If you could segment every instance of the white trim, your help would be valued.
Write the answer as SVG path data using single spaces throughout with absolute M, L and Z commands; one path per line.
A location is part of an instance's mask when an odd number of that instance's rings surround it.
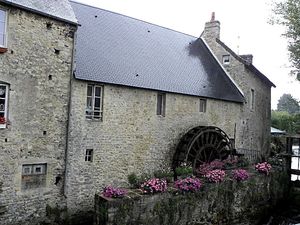
M 0 83 L 0 86 L 4 86 L 5 88 L 5 95 L 4 102 L 5 100 L 4 111 L 4 117 L 6 121 L 6 123 L 4 124 L 0 124 L 0 129 L 2 128 L 6 128 L 7 123 L 8 119 L 8 89 L 9 91 L 8 86 L 7 84 Z
M 222 69 L 231 81 L 236 87 L 242 96 L 245 98 L 245 96 L 242 90 L 233 79 L 226 70 L 217 58 L 209 46 L 206 42 L 201 36 L 200 38 L 204 43 L 215 59 L 221 67 Z
M 4 23 L 5 21 L 4 27 L 5 25 L 4 30 L 4 45 L 1 45 L 0 43 L 0 47 L 3 48 L 7 48 L 7 35 L 8 19 L 8 11 L 5 9 L 0 7 L 0 10 L 5 12 L 5 19 Z

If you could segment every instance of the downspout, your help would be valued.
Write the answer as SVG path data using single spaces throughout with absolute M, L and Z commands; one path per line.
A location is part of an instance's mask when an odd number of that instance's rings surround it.
M 75 61 L 75 48 L 77 32 L 76 32 L 78 28 L 79 24 L 77 24 L 74 31 L 73 42 L 73 46 L 71 64 L 71 70 L 69 86 L 69 94 L 68 113 L 67 111 L 68 117 L 66 133 L 66 141 L 65 156 L 64 154 L 65 160 L 64 177 L 63 190 L 63 194 L 66 199 L 67 197 L 67 178 L 68 160 L 68 153 L 69 145 L 70 127 L 71 109 L 72 101 L 71 103 L 72 97 L 72 83 L 74 75 Z

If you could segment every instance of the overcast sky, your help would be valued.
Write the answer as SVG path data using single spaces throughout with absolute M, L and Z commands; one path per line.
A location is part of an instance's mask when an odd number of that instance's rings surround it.
M 271 9 L 272 0 L 253 0 L 251 1 L 243 0 L 148 0 L 75 0 L 83 3 L 105 9 L 172 29 L 198 37 L 204 29 L 205 22 L 209 21 L 211 16 L 211 12 L 215 12 L 217 20 L 221 21 L 221 40 L 224 42 L 238 54 L 254 54 L 253 64 L 273 82 L 277 87 L 272 89 L 272 109 L 276 109 L 278 100 L 281 95 L 285 93 L 289 93 L 300 101 L 300 82 L 289 76 L 289 64 L 286 39 L 280 35 L 284 32 L 284 28 L 277 25 L 269 25 L 268 21 L 272 15 Z

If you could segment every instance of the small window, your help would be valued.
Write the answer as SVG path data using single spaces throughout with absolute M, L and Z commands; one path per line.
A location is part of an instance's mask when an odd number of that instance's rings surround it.
M 251 89 L 250 100 L 250 109 L 254 110 L 255 104 L 255 93 L 254 89 Z
M 86 117 L 87 119 L 102 120 L 102 116 L 103 114 L 102 110 L 103 102 L 103 86 L 88 84 L 87 89 L 87 98 L 86 113 Z
M 93 149 L 87 149 L 86 152 L 85 157 L 85 161 L 87 161 L 92 162 L 93 160 Z
M 7 114 L 8 94 L 8 85 L 0 83 L 0 128 L 5 128 L 7 123 L 7 118 L 8 112 Z
M 223 55 L 222 57 L 222 61 L 224 65 L 226 65 L 230 63 L 230 55 Z
M 7 14 L 5 10 L 1 9 L 0 10 L 0 47 L 5 48 L 6 46 L 6 30 L 7 18 Z
M 164 93 L 158 93 L 157 96 L 157 115 L 165 116 L 166 100 L 166 94 Z
M 46 185 L 46 180 L 47 164 L 26 164 L 22 166 L 22 179 L 21 183 L 22 185 L 22 190 L 26 190 L 31 189 L 43 187 Z
M 207 100 L 205 99 L 200 99 L 200 105 L 199 110 L 200 112 L 204 112 L 205 114 L 206 110 L 206 106 Z

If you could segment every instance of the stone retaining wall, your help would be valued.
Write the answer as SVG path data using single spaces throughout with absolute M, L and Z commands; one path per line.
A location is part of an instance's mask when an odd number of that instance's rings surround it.
M 95 216 L 94 225 L 124 225 L 128 224 L 133 225 L 172 225 L 205 225 L 212 224 L 239 225 L 256 224 L 282 199 L 283 199 L 288 188 L 288 177 L 285 172 L 277 172 L 267 176 L 253 173 L 252 177 L 248 180 L 244 182 L 239 182 L 228 180 L 219 184 L 213 184 L 205 183 L 201 191 L 197 193 L 182 194 L 178 194 L 175 190 L 171 190 L 166 193 L 151 195 L 130 194 L 131 197 L 127 197 L 122 199 L 113 199 L 105 198 L 100 195 L 95 195 Z

